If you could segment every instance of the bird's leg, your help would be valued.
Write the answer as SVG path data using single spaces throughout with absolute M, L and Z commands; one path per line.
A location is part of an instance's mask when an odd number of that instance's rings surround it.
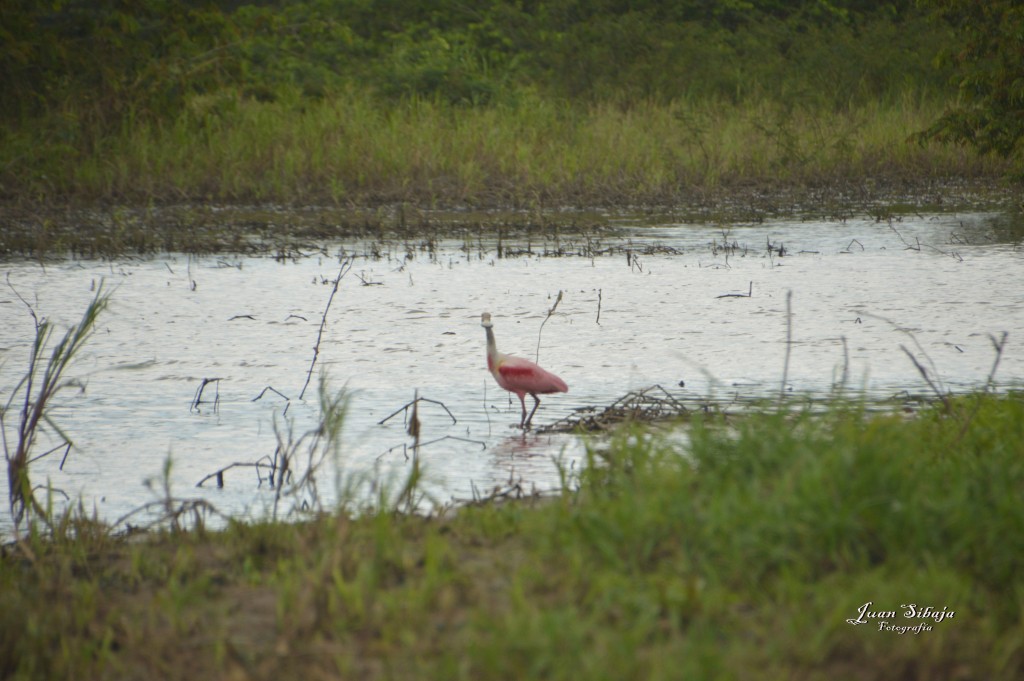
M 539 406 L 540 402 L 539 397 L 535 394 L 531 393 L 531 396 L 535 399 L 535 404 L 529 415 L 525 421 L 525 427 L 529 428 L 533 416 Z M 525 403 L 524 405 L 524 415 L 525 413 Z
M 522 429 L 528 426 L 528 421 L 526 417 L 527 414 L 525 404 L 525 395 L 520 393 L 519 398 L 521 402 L 522 412 L 520 427 Z

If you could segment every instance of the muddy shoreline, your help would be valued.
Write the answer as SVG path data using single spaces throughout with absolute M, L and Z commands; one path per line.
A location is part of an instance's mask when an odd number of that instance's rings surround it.
M 118 257 L 166 252 L 207 253 L 284 253 L 330 240 L 353 238 L 390 239 L 437 239 L 503 235 L 513 238 L 558 234 L 613 234 L 615 222 L 634 217 L 677 223 L 754 223 L 782 217 L 838 220 L 869 217 L 880 220 L 922 213 L 992 210 L 1020 211 L 1021 183 L 998 180 L 953 178 L 945 180 L 862 182 L 797 187 L 756 184 L 689 190 L 662 202 L 637 204 L 596 199 L 584 204 L 572 198 L 529 206 L 450 204 L 429 205 L 405 201 L 383 201 L 364 205 L 254 204 L 202 202 L 150 203 L 68 200 L 61 202 L 41 202 L 14 198 L 0 201 L 0 257 Z

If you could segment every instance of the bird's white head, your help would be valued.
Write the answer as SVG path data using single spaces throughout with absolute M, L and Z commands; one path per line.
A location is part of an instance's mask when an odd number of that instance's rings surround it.
M 490 328 L 493 326 L 491 320 L 491 313 L 486 312 L 481 315 L 481 326 L 485 328 Z

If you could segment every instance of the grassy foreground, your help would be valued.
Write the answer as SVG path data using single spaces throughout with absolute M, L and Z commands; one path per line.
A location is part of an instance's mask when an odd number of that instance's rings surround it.
M 729 424 L 696 421 L 689 427 L 692 443 L 685 452 L 659 437 L 629 431 L 591 453 L 590 465 L 560 498 L 467 508 L 439 520 L 383 512 L 357 518 L 341 512 L 299 524 L 237 524 L 222 532 L 167 533 L 129 542 L 112 538 L 104 526 L 73 519 L 51 539 L 35 537 L 5 551 L 0 566 L 0 677 L 22 679 L 193 678 L 586 679 L 664 678 L 893 679 L 1017 679 L 1024 673 L 1024 505 L 1024 401 L 977 395 L 911 417 L 866 414 L 855 405 L 838 404 L 824 416 L 757 415 Z

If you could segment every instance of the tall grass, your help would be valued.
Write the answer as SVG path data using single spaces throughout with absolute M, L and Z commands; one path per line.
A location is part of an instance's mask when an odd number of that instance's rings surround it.
M 910 97 L 850 104 L 845 108 L 757 99 L 735 104 L 708 100 L 572 105 L 524 91 L 507 104 L 467 108 L 419 98 L 391 106 L 358 91 L 320 101 L 263 103 L 225 93 L 194 99 L 182 114 L 166 123 L 126 123 L 121 132 L 68 154 L 66 143 L 51 140 L 9 166 L 6 184 L 32 194 L 166 201 L 196 200 L 356 204 L 409 200 L 424 205 L 524 205 L 542 200 L 563 204 L 672 203 L 692 191 L 739 185 L 791 185 L 875 181 L 921 181 L 950 176 L 995 176 L 1002 168 L 963 149 L 913 143 L 907 140 L 942 112 L 942 103 Z

